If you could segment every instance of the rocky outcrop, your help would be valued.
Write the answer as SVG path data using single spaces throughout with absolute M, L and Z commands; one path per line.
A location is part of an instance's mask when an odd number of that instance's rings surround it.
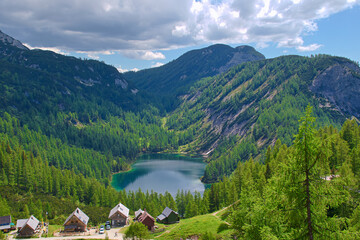
M 15 39 L 0 31 L 0 42 L 1 42 L 5 45 L 15 46 L 16 47 L 22 50 L 28 50 L 28 48 L 24 46 L 21 42 Z
M 317 95 L 317 96 L 325 98 L 330 104 L 323 107 L 332 107 L 345 114 L 349 114 L 358 118 L 360 117 L 360 68 L 355 64 L 349 64 L 336 64 L 329 67 L 317 76 L 313 81 L 309 89 Z
M 236 47 L 232 57 L 225 65 L 219 68 L 219 72 L 221 73 L 225 72 L 231 68 L 232 67 L 240 64 L 245 62 L 256 61 L 265 59 L 264 55 L 256 51 L 253 47 L 245 45 L 241 46 Z

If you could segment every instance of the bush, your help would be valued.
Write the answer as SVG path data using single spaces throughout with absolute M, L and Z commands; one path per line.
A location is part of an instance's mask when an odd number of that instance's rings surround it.
M 135 222 L 131 224 L 125 234 L 125 238 L 128 239 L 128 238 L 131 239 L 135 240 L 136 239 L 149 239 L 149 235 L 148 228 L 143 224 L 139 222 Z

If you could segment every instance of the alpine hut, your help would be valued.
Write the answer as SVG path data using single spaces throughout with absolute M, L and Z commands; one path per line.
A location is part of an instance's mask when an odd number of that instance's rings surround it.
M 154 230 L 155 222 L 155 220 L 146 210 L 145 208 L 144 210 L 140 216 L 138 217 L 138 221 L 145 225 L 150 231 Z
M 140 210 L 135 211 L 135 215 L 133 220 L 136 221 L 137 221 L 139 217 L 143 214 L 144 211 L 142 209 L 138 209 Z
M 166 207 L 162 213 L 157 217 L 156 221 L 160 223 L 169 224 L 177 222 L 180 220 L 177 212 L 174 211 L 168 207 Z
M 110 211 L 109 216 L 110 221 L 111 219 L 111 224 L 113 227 L 116 226 L 123 226 L 128 224 L 129 218 L 129 209 L 123 205 L 124 204 L 119 203 Z
M 89 217 L 83 212 L 78 208 L 76 208 L 74 212 L 70 214 L 70 215 L 66 220 L 63 225 L 64 225 L 64 231 L 67 232 L 72 232 L 76 231 L 85 232 L 86 230 L 89 219 Z
M 20 231 L 20 229 L 25 225 L 28 220 L 29 219 L 18 219 L 16 224 L 16 228 L 19 233 Z
M 32 215 L 30 218 L 25 221 L 24 220 L 20 221 L 19 222 L 19 235 L 24 236 L 31 236 L 38 232 L 39 232 L 40 228 L 40 221 L 37 219 Z M 23 224 L 21 227 L 20 224 Z
M 4 232 L 6 232 L 10 231 L 11 227 L 11 217 L 9 214 L 8 216 L 4 216 L 0 217 L 0 230 Z

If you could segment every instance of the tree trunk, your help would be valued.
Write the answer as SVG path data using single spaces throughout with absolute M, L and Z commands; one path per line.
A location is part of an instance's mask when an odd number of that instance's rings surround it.
M 306 178 L 305 182 L 306 190 L 306 202 L 307 216 L 308 234 L 308 238 L 311 240 L 313 240 L 313 230 L 312 226 L 311 209 L 310 191 L 310 184 L 309 173 L 309 169 L 307 169 L 306 172 Z

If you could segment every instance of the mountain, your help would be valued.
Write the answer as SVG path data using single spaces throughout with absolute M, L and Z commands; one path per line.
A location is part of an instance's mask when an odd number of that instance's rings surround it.
M 298 119 L 308 104 L 314 107 L 314 112 L 320 125 L 333 125 L 339 127 L 346 118 L 360 117 L 360 70 L 359 65 L 345 58 L 320 55 L 312 58 L 296 56 L 285 56 L 272 59 L 246 63 L 236 66 L 225 73 L 209 78 L 205 78 L 196 82 L 188 93 L 184 95 L 182 105 L 168 116 L 166 126 L 177 131 L 193 131 L 195 137 L 192 143 L 182 150 L 200 152 L 209 157 L 204 178 L 205 183 L 216 181 L 224 175 L 229 175 L 237 167 L 237 162 L 246 160 L 251 156 L 259 158 L 269 145 L 274 145 L 277 140 L 290 146 L 298 124 Z
M 17 40 L 6 34 L 1 31 L 0 32 L 0 43 L 1 41 L 3 45 L 8 46 L 13 46 L 19 49 L 24 50 L 28 50 L 28 48 L 22 44 L 19 40 Z
M 50 51 L 34 50 L 30 50 L 20 43 L 21 42 L 1 32 L 0 38 L 1 84 L 6 87 L 1 89 L 1 96 L 3 105 L 1 109 L 11 112 L 18 108 L 20 114 L 24 111 L 30 111 L 35 108 L 37 112 L 47 110 L 52 112 L 61 111 L 77 111 L 82 109 L 74 109 L 73 101 L 81 99 L 88 101 L 93 98 L 99 98 L 104 102 L 108 102 L 124 109 L 132 110 L 139 109 L 143 100 L 137 93 L 138 89 L 113 67 L 101 62 L 93 60 L 82 60 L 77 58 L 61 55 Z M 11 93 L 5 89 L 12 89 Z
M 142 151 L 153 151 L 171 148 L 169 141 L 175 141 L 175 134 L 169 133 L 161 127 L 160 117 L 157 109 L 153 107 L 149 99 L 143 96 L 133 83 L 126 80 L 122 74 L 118 72 L 116 68 L 94 60 L 84 60 L 54 53 L 50 51 L 34 50 L 27 49 L 18 41 L 2 33 L 0 44 L 0 116 L 4 116 L 5 112 L 17 118 L 22 125 L 26 125 L 29 129 L 39 131 L 47 136 L 52 136 L 60 139 L 66 145 L 74 145 L 78 147 L 94 150 L 103 154 L 112 154 L 114 158 L 123 157 L 126 162 L 131 162 Z M 111 164 L 108 163 L 107 170 L 111 169 Z
M 201 49 L 189 51 L 178 58 L 160 67 L 142 70 L 137 72 L 130 72 L 124 73 L 125 78 L 135 83 L 141 89 L 158 96 L 164 96 L 173 101 L 180 94 L 182 94 L 189 90 L 192 85 L 201 78 L 213 76 L 225 72 L 232 67 L 245 62 L 262 60 L 266 58 L 250 46 L 241 46 L 234 48 L 221 44 L 217 44 Z

